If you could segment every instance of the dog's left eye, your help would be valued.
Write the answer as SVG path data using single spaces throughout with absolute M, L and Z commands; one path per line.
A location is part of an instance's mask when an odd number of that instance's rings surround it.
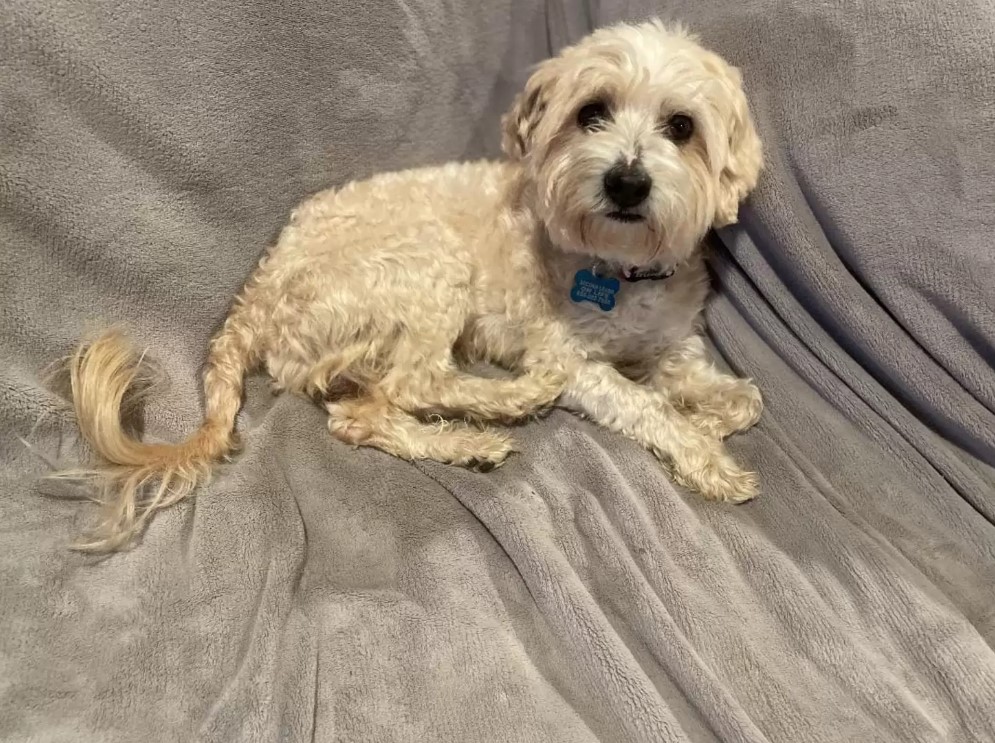
M 684 142 L 691 138 L 694 132 L 694 122 L 692 118 L 684 114 L 674 114 L 668 118 L 663 128 L 665 135 L 673 141 L 679 143 Z
M 588 131 L 595 131 L 603 127 L 605 123 L 611 120 L 611 114 L 607 104 L 603 101 L 598 100 L 590 102 L 583 106 L 579 111 L 577 115 L 577 122 L 580 127 Z

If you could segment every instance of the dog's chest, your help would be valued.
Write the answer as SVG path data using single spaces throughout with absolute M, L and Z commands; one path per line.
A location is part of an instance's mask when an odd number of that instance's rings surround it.
M 670 278 L 629 283 L 622 280 L 613 296 L 614 306 L 605 309 L 606 304 L 578 299 L 578 292 L 572 291 L 559 298 L 559 309 L 566 317 L 575 336 L 593 357 L 616 362 L 625 362 L 659 356 L 668 346 L 687 337 L 693 330 L 695 321 L 702 308 L 708 290 L 703 266 L 684 266 Z

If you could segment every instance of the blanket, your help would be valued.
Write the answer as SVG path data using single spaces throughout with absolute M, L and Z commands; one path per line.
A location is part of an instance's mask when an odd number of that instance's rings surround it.
M 916 4 L 747 0 L 453 3 L 445 0 L 234 1 L 176 4 L 6 0 L 0 20 L 0 741 L 785 741 L 995 741 L 995 275 L 995 9 L 969 0 L 923 0 Z M 740 221 L 712 241 L 716 293 L 708 308 L 711 341 L 723 364 L 758 381 L 768 404 L 762 423 L 729 446 L 761 475 L 763 495 L 740 507 L 709 503 L 674 486 L 648 451 L 561 411 L 516 430 L 523 452 L 491 474 L 399 461 L 372 449 L 353 450 L 328 436 L 321 411 L 299 398 L 271 396 L 262 378 L 251 379 L 239 423 L 246 447 L 195 499 L 158 515 L 137 549 L 99 560 L 66 549 L 94 515 L 74 489 L 41 479 L 48 471 L 84 460 L 61 392 L 44 380 L 45 369 L 95 329 L 122 323 L 171 381 L 148 398 L 140 421 L 147 439 L 177 440 L 200 421 L 199 373 L 208 341 L 233 295 L 297 202 L 312 191 L 384 170 L 498 154 L 498 119 L 534 63 L 599 24 L 659 14 L 684 22 L 742 70 L 767 152 L 768 169 Z

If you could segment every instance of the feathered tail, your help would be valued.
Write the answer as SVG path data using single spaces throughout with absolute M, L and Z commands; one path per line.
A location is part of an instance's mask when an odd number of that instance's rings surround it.
M 122 424 L 122 407 L 134 391 L 142 360 L 120 331 L 109 331 L 91 344 L 83 347 L 70 359 L 69 370 L 72 398 L 80 432 L 103 462 L 92 470 L 63 473 L 64 477 L 94 480 L 102 508 L 101 520 L 88 539 L 77 543 L 76 548 L 101 553 L 127 546 L 141 532 L 154 512 L 182 500 L 210 475 L 211 465 L 235 449 L 234 423 L 241 403 L 244 376 L 251 360 L 251 336 L 230 319 L 212 342 L 204 382 L 206 415 L 200 427 L 184 441 L 176 444 L 144 443 L 129 435 Z

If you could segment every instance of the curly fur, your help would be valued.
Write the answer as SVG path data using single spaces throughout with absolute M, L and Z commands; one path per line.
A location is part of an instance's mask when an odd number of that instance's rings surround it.
M 81 349 L 71 362 L 73 398 L 81 431 L 105 464 L 90 473 L 101 481 L 106 516 L 86 547 L 105 551 L 131 543 L 153 512 L 188 495 L 235 445 L 233 430 L 246 372 L 262 366 L 278 388 L 319 399 L 328 411 L 330 433 L 349 444 L 374 446 L 406 459 L 426 458 L 485 469 L 500 465 L 513 449 L 511 436 L 483 422 L 520 420 L 556 402 L 643 444 L 669 465 L 676 479 L 709 498 L 740 502 L 756 495 L 757 479 L 727 456 L 720 438 L 753 425 L 763 405 L 754 385 L 719 372 L 708 360 L 697 331 L 708 284 L 699 246 L 708 228 L 734 221 L 740 201 L 755 187 L 762 154 L 737 72 L 683 31 L 655 22 L 602 29 L 538 67 L 502 122 L 506 161 L 457 164 L 390 173 L 319 193 L 302 203 L 238 296 L 207 357 L 205 422 L 190 438 L 179 444 L 142 443 L 124 432 L 119 409 L 135 373 L 137 357 L 116 331 Z M 677 268 L 671 279 L 625 284 L 611 313 L 568 299 L 574 273 L 597 262 L 614 266 L 643 265 L 655 261 Z M 652 190 L 638 211 L 641 221 L 621 222 L 608 217 L 603 175 L 614 163 L 638 160 L 652 178 Z M 613 114 L 596 132 L 577 126 L 577 111 L 593 99 L 606 100 Z M 693 117 L 696 132 L 686 143 L 669 139 L 660 127 L 674 112 Z M 501 365 L 518 376 L 489 380 L 464 371 L 479 360 Z

